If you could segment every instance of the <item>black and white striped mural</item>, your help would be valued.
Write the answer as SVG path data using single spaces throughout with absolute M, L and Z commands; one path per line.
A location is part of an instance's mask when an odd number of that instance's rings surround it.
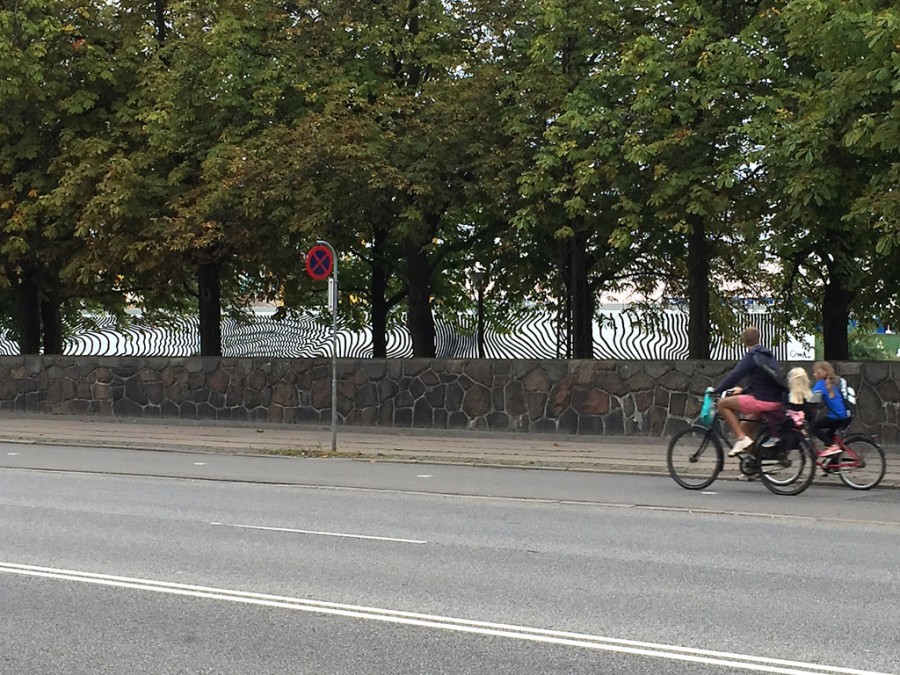
M 269 313 L 260 312 L 248 323 L 227 319 L 222 324 L 223 355 L 229 357 L 264 357 L 305 358 L 330 356 L 332 352 L 331 328 L 316 321 L 313 317 L 276 319 Z M 196 355 L 199 345 L 199 333 L 197 320 L 184 320 L 165 327 L 148 325 L 138 320 L 126 328 L 117 328 L 113 318 L 97 321 L 97 329 L 78 332 L 65 341 L 65 355 L 98 356 L 156 356 L 175 357 Z M 665 312 L 652 330 L 642 327 L 622 310 L 602 311 L 594 327 L 594 357 L 600 359 L 631 360 L 682 360 L 688 356 L 687 313 L 676 310 Z M 497 332 L 486 326 L 484 351 L 486 357 L 495 359 L 558 358 L 565 350 L 558 350 L 557 328 L 553 315 L 536 315 L 520 321 L 509 331 Z M 436 349 L 438 358 L 476 358 L 475 317 L 465 316 L 454 324 L 439 322 L 437 326 Z M 367 330 L 348 330 L 339 328 L 336 341 L 338 356 L 344 358 L 370 358 L 372 354 L 371 332 Z M 776 345 L 774 349 L 780 360 L 813 360 L 812 336 Z M 412 345 L 408 330 L 400 326 L 388 333 L 387 354 L 390 358 L 411 357 Z M 760 326 L 764 344 L 773 345 L 775 330 L 764 314 L 751 314 L 745 323 Z M 742 354 L 741 347 L 715 344 L 711 356 L 717 360 L 737 360 Z M 18 355 L 18 346 L 0 333 L 0 355 Z

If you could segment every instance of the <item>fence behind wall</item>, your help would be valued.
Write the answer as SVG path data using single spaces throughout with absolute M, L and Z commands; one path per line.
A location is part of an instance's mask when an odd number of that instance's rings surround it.
M 222 350 L 225 357 L 315 358 L 331 356 L 330 326 L 319 323 L 314 316 L 277 319 L 269 312 L 259 311 L 247 323 L 228 319 L 222 323 Z M 197 320 L 183 320 L 167 326 L 153 325 L 138 318 L 127 328 L 118 327 L 112 317 L 97 321 L 97 329 L 79 331 L 65 340 L 64 354 L 74 356 L 143 356 L 188 357 L 198 353 L 199 327 Z M 619 308 L 600 311 L 594 326 L 594 358 L 602 359 L 641 360 L 679 360 L 688 358 L 687 312 L 675 310 L 664 312 L 652 329 L 642 326 Z M 558 345 L 557 328 L 553 315 L 545 314 L 522 319 L 501 332 L 488 325 L 485 332 L 485 357 L 491 359 L 553 359 L 565 353 Z M 474 316 L 463 316 L 454 324 L 437 322 L 436 356 L 443 359 L 468 359 L 477 357 Z M 777 331 L 764 313 L 747 314 L 746 324 L 760 326 L 764 343 L 773 346 L 780 361 L 813 360 L 812 337 L 796 338 L 775 345 Z M 372 337 L 369 329 L 355 330 L 340 329 L 337 338 L 338 358 L 372 358 Z M 412 356 L 412 344 L 408 330 L 401 326 L 388 331 L 387 358 L 407 358 Z M 715 360 L 737 360 L 742 353 L 740 347 L 717 341 L 712 347 L 711 358 Z M 0 334 L 0 355 L 17 355 L 19 346 Z

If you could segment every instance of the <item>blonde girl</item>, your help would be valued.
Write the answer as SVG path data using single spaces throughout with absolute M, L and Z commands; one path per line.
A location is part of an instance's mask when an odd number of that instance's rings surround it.
M 798 405 L 802 405 L 808 402 L 812 399 L 812 392 L 810 386 L 810 380 L 807 371 L 803 368 L 798 367 L 790 370 L 788 374 L 788 384 L 789 392 L 788 396 L 790 404 Z

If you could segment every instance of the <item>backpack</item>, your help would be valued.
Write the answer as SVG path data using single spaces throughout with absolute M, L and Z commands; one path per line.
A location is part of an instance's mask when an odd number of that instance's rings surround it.
M 840 378 L 839 387 L 848 414 L 848 418 L 852 418 L 856 416 L 856 409 L 857 395 L 855 389 L 850 386 L 844 378 Z
M 779 387 L 782 392 L 787 392 L 789 389 L 785 382 L 785 378 L 775 369 L 771 367 L 763 356 L 754 352 L 753 357 L 754 364 L 761 370 Z

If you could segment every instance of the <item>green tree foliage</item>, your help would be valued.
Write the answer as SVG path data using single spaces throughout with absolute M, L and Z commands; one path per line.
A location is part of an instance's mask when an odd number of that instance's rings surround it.
M 301 239 L 327 238 L 342 254 L 342 287 L 348 289 L 345 316 L 372 321 L 374 355 L 384 356 L 391 313 L 404 298 L 416 356 L 435 355 L 434 311 L 451 318 L 460 305 L 464 263 L 474 233 L 473 222 L 486 212 L 480 201 L 487 192 L 478 182 L 480 168 L 494 147 L 488 142 L 496 109 L 482 80 L 471 76 L 480 63 L 482 46 L 464 40 L 465 5 L 428 2 L 320 3 L 314 20 L 297 28 L 319 49 L 309 95 L 316 102 L 303 116 L 271 127 L 242 147 L 243 163 L 252 175 L 255 195 L 270 181 L 295 205 L 297 215 L 289 227 Z M 303 280 L 294 280 L 294 298 L 305 298 Z
M 388 327 L 405 313 L 416 356 L 435 356 L 435 315 L 450 321 L 473 306 L 472 268 L 489 270 L 488 311 L 506 319 L 533 307 L 556 309 L 560 317 L 560 356 L 591 357 L 596 301 L 605 291 L 687 299 L 690 310 L 690 356 L 708 357 L 711 334 L 731 335 L 738 326 L 731 297 L 777 295 L 781 325 L 824 330 L 826 359 L 846 358 L 848 319 L 897 321 L 898 245 L 900 22 L 895 4 L 886 0 L 652 0 L 635 6 L 603 0 L 302 0 L 274 4 L 261 0 L 24 0 L 0 7 L 0 316 L 26 353 L 61 351 L 64 328 L 85 308 L 121 312 L 126 300 L 163 315 L 200 314 L 202 354 L 221 353 L 220 316 L 262 298 L 299 310 L 322 305 L 323 287 L 302 274 L 302 253 L 319 238 L 330 241 L 340 253 L 343 316 L 352 326 L 371 325 L 375 356 L 386 354 Z
M 765 99 L 766 110 L 754 119 L 753 128 L 760 151 L 756 156 L 767 172 L 766 193 L 772 201 L 770 244 L 779 257 L 781 276 L 776 282 L 781 312 L 811 329 L 822 327 L 825 359 L 837 360 L 849 358 L 848 324 L 851 316 L 863 320 L 878 316 L 890 320 L 895 316 L 896 260 L 892 245 L 892 201 L 896 201 L 896 182 L 890 178 L 897 171 L 900 136 L 896 107 L 897 46 L 900 37 L 897 8 L 892 3 L 864 0 L 850 2 L 795 0 L 768 12 L 766 30 L 775 58 L 769 58 L 767 73 L 773 88 Z
M 240 165 L 244 146 L 274 125 L 292 119 L 306 109 L 304 45 L 297 39 L 294 10 L 273 10 L 268 2 L 171 2 L 164 7 L 162 26 L 154 8 L 146 3 L 133 9 L 145 28 L 152 21 L 156 31 L 143 30 L 141 82 L 129 101 L 131 117 L 140 125 L 125 125 L 121 150 L 111 161 L 98 199 L 93 201 L 90 226 L 104 232 L 106 248 L 116 250 L 116 258 L 130 260 L 143 273 L 140 298 L 148 310 L 184 311 L 184 299 L 192 297 L 199 310 L 202 355 L 221 354 L 220 320 L 223 306 L 237 310 L 260 297 L 273 297 L 279 286 L 278 270 L 299 265 L 298 252 L 280 222 L 260 219 L 257 200 L 267 197 L 246 189 L 244 172 L 233 167 Z
M 609 241 L 617 225 L 616 205 L 621 173 L 617 150 L 622 141 L 620 120 L 616 111 L 622 93 L 606 75 L 614 66 L 621 38 L 627 29 L 615 3 L 563 0 L 548 3 L 523 3 L 523 19 L 533 26 L 533 38 L 527 52 L 527 61 L 512 84 L 516 93 L 514 110 L 508 122 L 525 154 L 525 165 L 518 180 L 524 204 L 515 219 L 527 242 L 532 270 L 529 277 L 533 286 L 549 285 L 562 300 L 559 314 L 567 330 L 566 356 L 592 359 L 594 314 L 598 292 L 614 290 L 622 283 L 627 257 Z
M 735 324 L 730 299 L 736 295 L 758 295 L 755 282 L 760 271 L 756 233 L 765 213 L 765 202 L 760 198 L 756 173 L 748 163 L 748 139 L 741 126 L 752 114 L 760 69 L 745 47 L 752 44 L 760 3 L 688 1 L 652 3 L 646 10 L 638 11 L 645 29 L 625 46 L 620 73 L 634 83 L 625 101 L 628 107 L 623 151 L 626 159 L 639 169 L 638 188 L 622 195 L 623 228 L 615 238 L 628 243 L 635 232 L 647 228 L 653 233 L 647 256 L 660 271 L 657 282 L 669 296 L 686 298 L 690 311 L 688 343 L 690 358 L 709 358 L 711 333 L 728 334 Z
M 105 269 L 86 275 L 83 269 L 93 243 L 91 233 L 79 233 L 76 224 L 102 173 L 102 158 L 109 145 L 107 134 L 133 74 L 118 62 L 123 35 L 113 19 L 114 8 L 108 3 L 89 0 L 33 1 L 4 5 L 0 12 L 0 110 L 0 261 L 5 281 L 0 288 L 13 317 L 12 328 L 23 353 L 60 353 L 63 346 L 63 317 L 76 318 L 79 309 L 99 304 L 108 309 L 122 308 L 119 280 Z

